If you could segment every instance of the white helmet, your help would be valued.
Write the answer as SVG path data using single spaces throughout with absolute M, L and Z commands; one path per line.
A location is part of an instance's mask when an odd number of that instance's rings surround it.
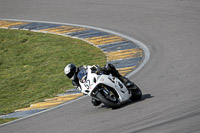
M 65 74 L 69 79 L 74 80 L 76 71 L 77 69 L 75 65 L 73 64 L 69 64 L 64 68 L 64 72 Z

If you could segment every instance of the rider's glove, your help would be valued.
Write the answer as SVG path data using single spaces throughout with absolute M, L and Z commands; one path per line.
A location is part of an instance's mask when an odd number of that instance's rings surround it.
M 92 65 L 94 66 L 90 68 L 92 72 L 93 73 L 100 74 L 102 70 L 100 69 L 102 68 L 97 65 Z

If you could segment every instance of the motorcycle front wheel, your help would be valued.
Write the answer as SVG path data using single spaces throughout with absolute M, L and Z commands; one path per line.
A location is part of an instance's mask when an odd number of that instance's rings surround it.
M 97 93 L 96 96 L 102 103 L 109 107 L 114 108 L 119 108 L 120 106 L 120 104 L 118 100 L 116 101 L 111 101 L 110 99 L 106 98 L 106 97 L 103 93 L 102 95 L 103 91 L 102 93 L 101 91 Z

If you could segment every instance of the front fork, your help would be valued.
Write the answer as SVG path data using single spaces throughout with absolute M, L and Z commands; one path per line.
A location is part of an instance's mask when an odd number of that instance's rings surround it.
M 111 91 L 109 90 L 105 87 L 103 87 L 102 90 L 104 94 L 105 97 L 110 100 L 116 102 L 118 100 L 117 97 L 118 96 L 114 96 L 116 95 Z
M 115 103 L 118 99 L 118 97 L 111 91 L 106 87 L 102 85 L 103 86 L 99 87 L 99 89 L 93 93 L 94 99 L 98 100 L 100 100 L 96 98 L 96 94 L 99 92 L 104 94 L 102 95 L 106 96 L 104 97 L 112 101 L 115 101 Z

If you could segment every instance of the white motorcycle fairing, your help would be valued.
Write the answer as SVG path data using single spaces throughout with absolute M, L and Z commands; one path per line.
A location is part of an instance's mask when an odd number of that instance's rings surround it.
M 96 94 L 102 87 L 103 85 L 106 88 L 110 88 L 114 89 L 118 96 L 118 102 L 121 103 L 126 101 L 130 99 L 132 95 L 132 94 L 118 78 L 114 77 L 110 74 L 110 75 L 101 74 L 97 74 L 94 72 L 92 72 L 92 66 L 87 66 L 87 69 L 83 70 L 84 71 L 79 74 L 78 74 L 80 86 L 81 86 L 81 92 L 90 96 L 94 98 L 96 98 Z

